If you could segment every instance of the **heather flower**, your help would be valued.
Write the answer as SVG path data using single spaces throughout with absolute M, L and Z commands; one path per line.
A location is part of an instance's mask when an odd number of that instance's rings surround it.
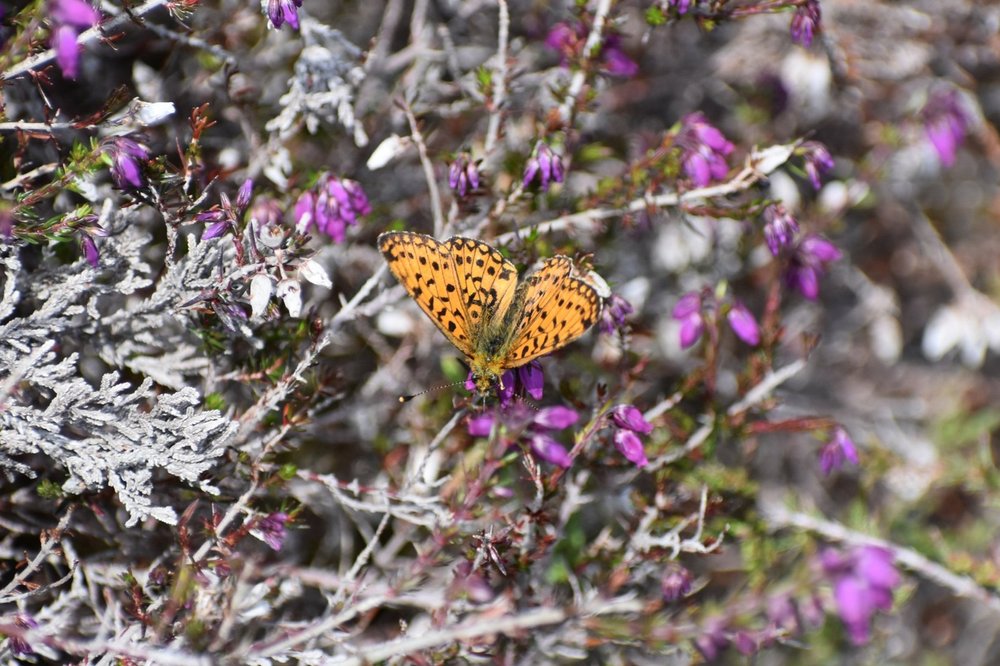
M 645 420 L 640 411 L 632 405 L 623 404 L 611 409 L 610 420 L 616 429 L 613 436 L 614 443 L 619 452 L 628 460 L 640 468 L 649 463 L 642 442 L 638 435 L 647 435 L 652 432 L 653 426 Z
M 819 190 L 821 186 L 820 176 L 834 167 L 834 161 L 828 149 L 821 143 L 814 141 L 807 141 L 800 146 L 799 151 L 804 156 L 804 166 L 811 183 L 815 190 Z
M 810 46 L 816 33 L 820 30 L 821 12 L 819 0 L 807 0 L 804 4 L 797 7 L 793 16 L 790 29 L 792 40 L 804 47 Z
M 261 226 L 267 226 L 280 225 L 283 221 L 284 213 L 280 205 L 276 200 L 265 197 L 261 197 L 256 200 L 250 210 L 250 218 L 254 220 Z
M 248 206 L 252 195 L 253 185 L 253 179 L 247 178 L 238 190 L 235 202 L 235 208 L 240 213 L 244 212 Z
M 295 221 L 297 231 L 301 234 L 305 234 L 312 224 L 315 217 L 315 211 L 316 195 L 308 189 L 299 196 L 294 207 L 293 214 Z
M 8 240 L 13 236 L 14 222 L 15 222 L 14 217 L 10 210 L 6 205 L 0 204 L 0 239 L 4 240 Z
M 833 436 L 820 450 L 820 466 L 824 475 L 829 475 L 833 470 L 838 469 L 847 461 L 855 465 L 859 464 L 859 456 L 855 445 L 850 437 L 842 427 L 836 427 Z
M 661 590 L 663 598 L 666 603 L 672 603 L 685 596 L 690 592 L 692 585 L 693 577 L 689 570 L 677 564 L 671 564 L 667 568 L 661 580 Z
M 718 180 L 725 177 L 729 169 L 725 159 L 733 150 L 733 144 L 726 140 L 722 133 L 708 122 L 702 114 L 698 112 L 686 115 L 682 120 L 682 127 L 676 141 L 682 149 L 681 164 L 685 173 L 697 187 L 707 186 L 712 180 Z
M 668 6 L 673 6 L 679 15 L 684 15 L 689 9 L 692 3 L 692 0 L 668 0 Z
M 845 555 L 829 548 L 821 554 L 822 567 L 833 583 L 835 601 L 839 615 L 846 627 L 852 643 L 862 645 L 869 641 L 871 619 L 878 610 L 889 611 L 892 606 L 893 591 L 902 581 L 894 565 L 893 551 L 878 546 L 862 546 Z
M 468 193 L 473 192 L 479 188 L 480 182 L 478 167 L 477 163 L 470 160 L 469 156 L 465 152 L 453 161 L 449 168 L 449 186 L 458 198 L 462 198 L 466 197 Z
M 330 174 L 319 180 L 315 193 L 305 193 L 300 196 L 295 208 L 295 214 L 297 221 L 297 229 L 304 233 L 314 224 L 319 231 L 329 236 L 336 242 L 341 242 L 345 239 L 347 226 L 356 224 L 358 218 L 371 212 L 371 207 L 367 197 L 359 183 L 348 179 L 340 179 Z
M 517 368 L 506 370 L 501 377 L 497 391 L 500 407 L 507 407 L 516 395 L 528 395 L 535 400 L 540 400 L 543 396 L 544 377 L 541 364 L 536 360 Z M 474 392 L 476 388 L 474 377 L 470 371 L 464 385 L 467 390 Z
M 505 408 L 500 408 L 491 413 L 484 413 L 469 420 L 467 427 L 470 435 L 479 437 L 488 436 L 499 417 L 507 431 L 518 433 L 516 438 L 527 443 L 533 453 L 541 459 L 564 468 L 571 466 L 572 461 L 565 447 L 551 436 L 551 432 L 565 429 L 576 423 L 579 417 L 575 411 L 567 407 L 557 406 L 546 408 L 533 412 L 522 403 L 514 403 Z
M 700 292 L 688 292 L 675 305 L 672 312 L 672 317 L 680 322 L 680 340 L 682 348 L 686 349 L 692 346 L 701 336 L 704 331 L 704 318 L 701 311 L 702 303 L 702 297 Z
M 744 342 L 752 346 L 760 343 L 760 331 L 756 320 L 745 304 L 734 298 L 720 299 L 716 296 L 702 292 L 694 291 L 686 294 L 675 304 L 671 316 L 680 323 L 680 341 L 682 348 L 687 349 L 700 339 L 706 328 L 707 324 L 716 322 L 720 311 L 725 311 L 726 320 L 733 332 Z
M 935 91 L 921 112 L 926 136 L 934 148 L 942 164 L 948 167 L 954 165 L 958 147 L 963 143 L 970 121 L 969 113 L 965 108 L 957 91 L 953 89 Z
M 653 431 L 654 426 L 645 420 L 640 410 L 631 405 L 626 404 L 622 404 L 612 408 L 610 416 L 611 420 L 617 427 L 627 429 L 645 435 L 649 434 Z
M 827 240 L 817 235 L 807 235 L 799 241 L 793 250 L 784 273 L 784 281 L 789 288 L 798 290 L 802 295 L 811 300 L 815 300 L 818 296 L 819 290 L 819 279 L 825 272 L 828 264 L 840 258 L 842 254 L 837 247 Z
M 286 22 L 293 30 L 298 30 L 300 26 L 297 8 L 302 7 L 302 0 L 267 0 L 266 5 L 266 13 L 271 23 L 275 29 L 280 29 Z
M 620 35 L 612 33 L 605 37 L 601 52 L 602 70 L 608 74 L 629 78 L 635 76 L 638 72 L 638 64 L 627 55 L 623 49 Z
M 799 225 L 792 215 L 780 204 L 772 204 L 765 209 L 763 215 L 765 221 L 764 232 L 765 241 L 773 256 L 778 256 L 784 248 L 790 248 L 799 229 Z
M 147 182 L 142 170 L 142 163 L 150 158 L 149 150 L 145 147 L 132 139 L 122 136 L 117 136 L 104 141 L 103 152 L 111 160 L 111 172 L 112 178 L 118 188 L 124 190 L 138 190 L 144 188 Z
M 99 251 L 94 240 L 89 234 L 81 233 L 80 238 L 80 244 L 87 262 L 94 268 L 98 268 L 100 256 Z
M 587 26 L 579 22 L 572 26 L 563 22 L 554 25 L 546 37 L 545 42 L 546 46 L 560 54 L 561 66 L 566 67 L 580 55 L 586 43 L 588 32 Z M 601 47 L 600 56 L 601 70 L 608 74 L 627 77 L 634 76 L 638 71 L 638 65 L 625 52 L 622 47 L 621 36 L 615 33 L 609 33 L 604 36 L 604 41 Z
M 779 594 L 769 598 L 767 602 L 766 613 L 770 627 L 774 630 L 784 634 L 794 634 L 800 629 L 796 605 L 789 594 Z
M 277 512 L 268 515 L 262 519 L 258 520 L 255 529 L 256 535 L 275 551 L 279 551 L 282 547 L 287 532 L 285 526 L 289 519 L 288 514 L 283 512 Z
M 11 651 L 14 656 L 29 656 L 35 654 L 32 648 L 24 639 L 19 636 L 11 635 L 9 639 L 8 645 Z M 35 629 L 39 627 L 38 623 L 29 613 L 18 613 L 14 618 L 14 625 L 22 629 Z
M 540 183 L 540 189 L 544 192 L 548 190 L 550 182 L 562 183 L 564 179 L 564 169 L 562 158 L 546 144 L 540 141 L 536 145 L 531 157 L 528 161 L 524 171 L 522 182 L 523 187 L 527 187 L 537 178 Z
M 56 60 L 65 78 L 75 79 L 78 73 L 80 49 L 77 39 L 80 32 L 95 25 L 100 19 L 100 13 L 84 0 L 54 0 L 48 4 L 52 26 L 50 44 L 56 53 Z
M 742 302 L 734 299 L 730 306 L 726 316 L 727 321 L 735 334 L 744 342 L 752 346 L 756 346 L 760 341 L 760 336 L 759 327 L 755 318 Z
M 717 658 L 729 645 L 730 641 L 726 631 L 726 623 L 723 619 L 716 618 L 708 622 L 703 632 L 695 641 L 695 645 L 707 661 L 711 661 Z
M 633 306 L 625 299 L 617 294 L 613 294 L 606 300 L 602 309 L 601 318 L 599 325 L 601 331 L 607 334 L 611 334 L 618 331 L 624 334 L 627 330 L 626 318 L 634 312 Z
M 548 48 L 558 52 L 561 57 L 561 64 L 564 68 L 569 65 L 570 60 L 578 54 L 584 43 L 586 35 L 585 27 L 578 22 L 575 28 L 564 22 L 559 22 L 552 27 L 546 37 L 545 44 Z

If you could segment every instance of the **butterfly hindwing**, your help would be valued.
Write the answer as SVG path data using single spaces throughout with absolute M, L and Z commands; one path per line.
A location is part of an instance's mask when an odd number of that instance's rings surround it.
M 409 232 L 387 232 L 379 236 L 378 245 L 388 264 L 390 269 L 412 298 L 449 340 L 464 354 L 471 357 L 473 349 L 469 315 L 463 297 L 465 289 L 460 282 L 454 259 L 448 246 L 426 235 Z
M 519 324 L 510 349 L 508 367 L 517 367 L 566 345 L 586 332 L 596 321 L 600 313 L 601 303 L 600 297 L 591 285 L 572 275 L 572 261 L 566 257 L 558 256 L 546 260 L 539 269 L 527 278 L 521 288 L 523 303 Z

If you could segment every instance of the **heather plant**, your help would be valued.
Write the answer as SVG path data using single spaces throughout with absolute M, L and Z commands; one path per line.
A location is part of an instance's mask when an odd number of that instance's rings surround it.
M 39 0 L 1 8 L 0 163 L 0 654 L 6 663 L 266 664 L 465 663 L 858 663 L 879 660 L 990 664 L 1000 659 L 996 523 L 1000 322 L 997 291 L 997 7 L 975 2 L 856 3 L 845 0 L 597 0 L 549 4 L 507 0 L 353 3 Z M 440 253 L 471 247 L 484 263 L 464 270 L 454 257 L 433 268 L 414 243 Z M 507 337 L 491 365 L 480 319 L 493 317 Z M 520 320 L 551 337 L 517 337 Z

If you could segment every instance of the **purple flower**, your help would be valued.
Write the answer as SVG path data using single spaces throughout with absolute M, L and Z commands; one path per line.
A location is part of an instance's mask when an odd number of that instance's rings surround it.
M 648 459 L 645 454 L 643 444 L 639 437 L 632 430 L 620 429 L 615 431 L 613 439 L 616 448 L 625 458 L 640 468 L 648 464 Z
M 804 157 L 804 166 L 811 183 L 815 190 L 819 190 L 821 186 L 820 176 L 834 167 L 834 161 L 830 153 L 824 145 L 815 141 L 807 141 L 802 144 L 798 150 Z
M 552 27 L 545 39 L 545 45 L 560 54 L 561 66 L 568 67 L 570 63 L 580 56 L 587 40 L 588 26 L 579 21 L 572 26 L 561 21 Z M 609 33 L 605 35 L 600 54 L 602 71 L 612 75 L 628 77 L 634 76 L 638 71 L 638 66 L 623 50 L 621 42 L 621 36 L 615 33 Z
M 515 403 L 505 408 L 501 407 L 491 413 L 485 413 L 470 419 L 467 424 L 469 435 L 481 437 L 490 435 L 497 418 L 501 419 L 506 431 L 515 433 L 513 440 L 521 439 L 526 442 L 534 454 L 543 460 L 564 468 L 571 467 L 572 461 L 565 447 L 550 435 L 551 431 L 563 430 L 576 423 L 579 417 L 575 411 L 566 407 L 558 406 L 546 408 L 533 412 L 522 403 Z
M 634 312 L 633 306 L 625 299 L 617 294 L 613 293 L 605 302 L 603 307 L 599 324 L 601 331 L 607 334 L 611 334 L 617 331 L 623 334 L 627 332 L 626 318 Z
M 834 597 L 840 617 L 847 629 L 852 642 L 856 645 L 863 645 L 870 640 L 870 620 L 878 610 L 889 611 L 892 605 L 893 590 L 900 584 L 901 578 L 894 565 L 894 556 L 891 550 L 875 546 L 862 546 L 845 555 L 829 548 L 821 554 L 821 563 L 825 572 L 833 581 Z
M 855 445 L 845 430 L 838 426 L 834 432 L 833 436 L 820 450 L 820 466 L 824 475 L 829 475 L 833 470 L 838 469 L 847 461 L 855 465 L 859 464 L 859 456 Z
M 300 26 L 297 8 L 302 7 L 302 0 L 268 0 L 267 5 L 267 15 L 271 23 L 275 29 L 280 29 L 286 22 L 293 30 L 298 30 Z
M 778 256 L 783 249 L 791 246 L 795 236 L 799 230 L 799 225 L 792 215 L 787 212 L 782 204 L 774 204 L 767 207 L 764 211 L 763 216 L 765 220 L 764 233 L 765 240 L 773 256 Z
M 99 12 L 83 0 L 53 0 L 49 5 L 49 11 L 52 22 L 51 41 L 51 47 L 55 50 L 57 63 L 66 78 L 75 79 L 78 73 L 80 47 L 77 42 L 78 33 L 96 24 L 100 18 Z
M 5 240 L 9 240 L 13 235 L 14 225 L 15 219 L 9 208 L 3 205 L 0 205 L 0 239 Z
M 793 16 L 790 29 L 792 40 L 804 47 L 810 46 L 816 33 L 820 30 L 821 12 L 818 0 L 807 0 L 804 4 L 797 7 Z
M 578 22 L 575 29 L 565 22 L 558 22 L 551 28 L 545 40 L 545 46 L 560 53 L 562 66 L 566 67 L 572 58 L 576 56 L 582 46 L 586 35 L 584 26 Z
M 480 182 L 478 167 L 477 163 L 472 161 L 467 154 L 463 153 L 453 161 L 449 168 L 449 186 L 458 198 L 465 198 L 469 192 L 473 192 L 479 188 Z
M 962 103 L 958 92 L 953 89 L 937 90 L 930 98 L 921 112 L 926 136 L 934 148 L 942 164 L 948 167 L 954 165 L 958 147 L 963 143 L 970 121 L 970 115 Z
M 640 410 L 632 405 L 626 404 L 622 404 L 615 407 L 611 410 L 611 420 L 617 427 L 633 431 L 640 434 L 647 435 L 651 433 L 654 428 L 654 426 L 645 420 Z
M 540 183 L 540 188 L 544 193 L 548 190 L 550 182 L 562 183 L 564 179 L 564 170 L 562 158 L 546 144 L 540 141 L 536 145 L 532 155 L 528 161 L 524 171 L 522 182 L 523 187 L 528 187 L 537 177 Z
M 638 72 L 638 64 L 627 55 L 623 49 L 620 35 L 612 33 L 605 37 L 601 52 L 602 70 L 609 74 L 629 78 L 635 76 Z
M 618 451 L 628 460 L 640 468 L 649 463 L 642 442 L 638 435 L 649 435 L 653 429 L 653 425 L 646 421 L 640 411 L 636 407 L 626 404 L 622 404 L 613 408 L 610 413 L 610 420 L 616 429 L 613 436 L 614 443 Z
M 250 218 L 256 220 L 260 226 L 268 226 L 279 225 L 283 222 L 284 214 L 280 204 L 276 200 L 265 197 L 259 197 L 254 203 L 250 210 Z
M 94 268 L 98 268 L 100 256 L 99 251 L 94 240 L 89 234 L 81 233 L 80 238 L 80 243 L 87 261 Z
M 285 526 L 289 519 L 288 513 L 280 512 L 270 514 L 257 522 L 256 529 L 262 539 L 269 546 L 275 551 L 279 551 L 282 547 L 286 534 L 286 528 Z
M 673 309 L 672 317 L 680 322 L 681 327 L 680 334 L 680 340 L 682 348 L 686 349 L 692 346 L 701 336 L 704 330 L 704 318 L 701 311 L 702 305 L 702 296 L 700 292 L 690 292 L 681 297 Z
M 147 182 L 142 170 L 141 162 L 147 161 L 150 157 L 149 150 L 142 145 L 127 137 L 121 136 L 108 139 L 104 142 L 103 151 L 111 161 L 111 172 L 112 178 L 118 188 L 125 191 L 142 189 L 146 186 Z
M 723 619 L 716 618 L 708 622 L 703 632 L 695 641 L 695 645 L 707 661 L 712 661 L 718 657 L 730 644 L 726 629 L 726 623 Z
M 696 112 L 682 118 L 682 126 L 676 142 L 682 149 L 681 163 L 684 171 L 697 187 L 704 187 L 714 180 L 722 179 L 727 175 L 729 168 L 725 159 L 733 150 L 733 144 L 726 140 L 720 131 L 708 123 L 702 113 Z
M 14 656 L 27 656 L 35 654 L 30 645 L 20 635 L 11 635 L 9 638 L 9 645 L 11 652 Z M 22 629 L 35 629 L 39 627 L 38 623 L 29 613 L 18 613 L 14 618 L 14 625 Z
M 247 178 L 238 190 L 235 202 L 236 210 L 241 213 L 248 207 L 252 195 L 253 185 L 253 179 Z
M 674 7 L 679 15 L 685 14 L 689 9 L 692 3 L 692 0 L 668 0 L 668 6 Z
M 758 345 L 760 341 L 760 334 L 759 327 L 755 318 L 742 302 L 734 299 L 726 316 L 728 323 L 735 334 L 744 342 L 752 346 Z
M 330 174 L 320 179 L 315 193 L 303 193 L 296 202 L 295 213 L 297 228 L 304 234 L 312 224 L 321 232 L 329 236 L 336 242 L 341 242 L 345 239 L 347 226 L 356 224 L 358 218 L 371 212 L 371 207 L 367 197 L 359 183 L 348 179 L 340 179 Z
M 693 577 L 689 570 L 677 564 L 671 564 L 667 568 L 661 580 L 661 590 L 663 598 L 666 603 L 672 603 L 685 596 L 690 592 L 693 580 Z
M 842 255 L 838 248 L 827 240 L 817 235 L 808 235 L 801 239 L 794 249 L 784 272 L 784 280 L 787 287 L 798 290 L 802 295 L 811 300 L 815 300 L 818 296 L 819 290 L 819 279 L 825 272 L 828 264 L 839 259 Z
M 790 595 L 786 594 L 779 594 L 768 598 L 767 604 L 766 614 L 771 628 L 785 634 L 796 633 L 799 629 L 798 613 L 794 602 Z
M 302 234 L 306 233 L 309 227 L 313 224 L 315 217 L 315 211 L 316 195 L 311 191 L 307 190 L 300 195 L 296 202 L 293 213 L 297 231 Z

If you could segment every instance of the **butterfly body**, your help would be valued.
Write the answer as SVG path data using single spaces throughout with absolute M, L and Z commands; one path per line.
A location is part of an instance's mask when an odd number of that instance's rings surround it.
M 478 391 L 484 395 L 498 385 L 503 373 L 562 347 L 585 333 L 600 315 L 601 299 L 591 285 L 572 274 L 572 261 L 562 256 L 549 258 L 534 272 L 519 282 L 516 267 L 496 249 L 476 239 L 454 237 L 442 243 L 429 236 L 408 232 L 387 232 L 379 237 L 378 244 L 392 272 L 414 300 L 449 340 L 466 356 Z

